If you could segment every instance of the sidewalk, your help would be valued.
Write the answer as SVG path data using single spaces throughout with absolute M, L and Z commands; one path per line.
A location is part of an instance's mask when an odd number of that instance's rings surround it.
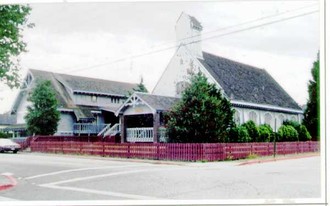
M 297 159 L 306 158 L 311 157 L 320 156 L 320 153 L 318 152 L 314 152 L 316 153 L 303 153 L 293 154 L 283 155 L 269 156 L 257 157 L 259 158 L 247 160 L 247 159 L 238 160 L 238 166 L 242 166 L 247 165 L 256 164 L 279 161 Z

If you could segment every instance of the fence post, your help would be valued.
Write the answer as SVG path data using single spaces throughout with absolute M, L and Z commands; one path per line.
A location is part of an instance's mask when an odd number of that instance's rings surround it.
M 102 157 L 105 157 L 105 142 L 103 140 L 102 145 Z
M 159 149 L 160 144 L 158 143 L 156 143 L 157 149 L 157 160 L 160 160 L 160 147 Z
M 127 158 L 130 158 L 130 143 L 128 143 L 127 152 Z

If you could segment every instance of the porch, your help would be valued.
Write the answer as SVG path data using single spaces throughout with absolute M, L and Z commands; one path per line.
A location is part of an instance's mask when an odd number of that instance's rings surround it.
M 137 92 L 136 92 L 116 111 L 116 115 L 120 116 L 121 138 L 121 142 L 151 142 L 155 143 L 162 142 L 167 142 L 168 136 L 166 132 L 165 123 L 164 113 L 168 111 L 178 100 L 178 98 L 160 96 Z
M 104 124 L 86 123 L 74 123 L 73 126 L 73 134 L 76 135 L 95 135 L 99 133 L 101 131 L 106 127 L 108 126 L 108 124 Z

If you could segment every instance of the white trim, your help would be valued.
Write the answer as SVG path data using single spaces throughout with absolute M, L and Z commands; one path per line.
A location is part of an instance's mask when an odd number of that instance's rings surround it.
M 229 101 L 233 104 L 238 104 L 246 106 L 250 106 L 259 108 L 264 109 L 268 109 L 279 110 L 279 111 L 295 113 L 299 114 L 303 114 L 303 110 L 299 110 L 287 108 L 275 106 L 263 104 L 259 104 L 246 102 L 234 100 Z
M 144 94 L 151 95 L 147 93 L 138 92 L 134 92 L 125 102 L 121 105 L 115 113 L 116 116 L 118 116 L 121 110 L 126 106 L 130 106 L 131 105 L 127 103 L 130 101 L 133 101 L 134 96 L 135 97 L 139 99 L 143 104 L 149 107 L 152 112 L 152 113 L 156 113 L 156 110 L 147 103 L 140 97 L 138 95 L 139 93 Z M 154 95 L 157 96 L 159 95 Z
M 124 95 L 109 93 L 98 92 L 92 91 L 77 90 L 73 90 L 73 94 L 77 93 L 90 94 L 102 95 L 109 96 L 121 97 L 125 97 L 125 95 Z
M 73 112 L 73 109 L 59 108 L 57 108 L 58 111 L 63 112 Z
M 91 113 L 97 114 L 101 114 L 103 112 L 99 111 L 92 110 Z

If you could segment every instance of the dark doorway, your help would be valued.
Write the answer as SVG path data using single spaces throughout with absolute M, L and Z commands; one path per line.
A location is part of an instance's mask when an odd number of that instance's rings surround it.
M 125 116 L 126 127 L 129 128 L 146 127 L 153 127 L 153 115 L 151 114 L 144 114 L 142 115 L 133 115 Z
M 102 114 L 104 118 L 104 122 L 105 124 L 109 124 L 113 125 L 117 123 L 119 123 L 119 118 L 118 116 L 117 118 L 113 112 L 106 111 L 102 111 Z

